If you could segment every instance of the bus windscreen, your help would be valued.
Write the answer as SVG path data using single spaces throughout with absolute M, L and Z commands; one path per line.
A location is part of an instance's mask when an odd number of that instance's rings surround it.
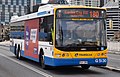
M 57 18 L 105 18 L 106 17 L 106 13 L 105 10 L 101 9 L 93 9 L 79 8 L 60 8 L 62 9 L 57 9 L 56 14 Z

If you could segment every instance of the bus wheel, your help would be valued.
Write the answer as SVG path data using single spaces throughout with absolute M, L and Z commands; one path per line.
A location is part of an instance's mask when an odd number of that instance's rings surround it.
M 44 55 L 41 55 L 40 58 L 40 64 L 43 69 L 46 69 L 47 67 L 45 64 L 44 59 Z
M 89 69 L 91 67 L 88 65 L 81 65 L 82 69 Z
M 22 59 L 21 55 L 21 51 L 19 50 L 18 49 L 17 55 L 17 59 L 21 60 Z
M 16 54 L 16 47 L 17 47 L 15 43 L 14 52 L 15 56 Z

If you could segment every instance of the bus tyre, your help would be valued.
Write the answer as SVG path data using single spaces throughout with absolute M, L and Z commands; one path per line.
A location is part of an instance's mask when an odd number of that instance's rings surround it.
M 22 59 L 21 55 L 21 51 L 19 50 L 18 49 L 17 55 L 17 59 L 21 60 Z
M 45 64 L 44 59 L 44 55 L 41 55 L 40 58 L 40 62 L 41 68 L 46 69 L 47 67 Z
M 16 56 L 16 45 L 15 43 L 14 53 Z
M 82 69 L 89 69 L 91 67 L 88 65 L 81 65 Z

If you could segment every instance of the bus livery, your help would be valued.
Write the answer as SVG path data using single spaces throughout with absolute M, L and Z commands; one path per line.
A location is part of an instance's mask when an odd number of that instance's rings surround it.
M 15 54 L 18 59 L 21 59 L 21 57 L 24 57 L 40 63 L 42 68 L 46 68 L 48 66 L 78 66 L 80 65 L 83 69 L 87 69 L 91 66 L 106 66 L 107 62 L 107 51 L 106 30 L 106 26 L 105 22 L 106 14 L 106 10 L 102 8 L 98 8 L 82 6 L 59 5 L 52 4 L 48 4 L 39 7 L 38 12 L 33 13 L 26 15 L 18 17 L 19 16 L 12 16 L 10 24 L 11 30 L 10 34 L 11 40 L 10 50 Z

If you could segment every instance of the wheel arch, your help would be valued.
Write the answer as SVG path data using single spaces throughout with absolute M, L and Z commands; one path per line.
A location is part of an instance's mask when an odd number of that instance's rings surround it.
M 44 51 L 43 48 L 40 48 L 39 58 L 41 55 L 44 55 Z

